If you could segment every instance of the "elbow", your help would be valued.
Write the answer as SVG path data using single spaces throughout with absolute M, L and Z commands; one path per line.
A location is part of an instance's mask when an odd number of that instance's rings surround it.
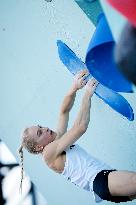
M 69 113 L 69 110 L 67 109 L 63 109 L 63 107 L 60 111 L 60 113 L 61 115 Z
M 87 130 L 88 127 L 87 126 L 83 124 L 84 125 L 80 125 L 80 128 L 83 135 Z
M 80 125 L 75 124 L 74 127 L 74 129 L 77 129 L 79 131 L 80 135 L 83 135 L 86 131 L 88 127 L 84 124 L 78 124 Z
M 62 106 L 60 110 L 61 115 L 62 114 L 69 113 L 70 109 L 68 106 Z

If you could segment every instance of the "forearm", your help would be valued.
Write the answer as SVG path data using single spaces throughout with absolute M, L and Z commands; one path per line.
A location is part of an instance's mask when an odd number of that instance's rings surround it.
M 90 114 L 91 102 L 91 98 L 92 96 L 87 92 L 86 91 L 83 97 L 79 112 L 75 121 L 74 126 L 79 126 L 85 131 L 87 129 L 90 119 Z
M 61 112 L 63 113 L 70 112 L 71 109 L 74 103 L 76 95 L 77 89 L 76 89 L 72 87 L 71 88 L 66 95 L 63 100 L 61 107 Z

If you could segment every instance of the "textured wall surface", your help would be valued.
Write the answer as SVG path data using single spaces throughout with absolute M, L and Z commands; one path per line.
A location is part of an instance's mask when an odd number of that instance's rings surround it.
M 0 3 L 0 67 L 1 71 L 0 80 L 0 92 L 1 94 L 0 107 L 1 118 L 0 123 L 0 133 L 1 137 L 16 157 L 17 155 L 17 149 L 20 143 L 20 134 L 22 129 L 27 126 L 34 124 L 46 125 L 54 129 L 57 121 L 59 108 L 63 97 L 70 86 L 72 81 L 72 76 L 64 67 L 59 60 L 56 45 L 56 40 L 60 39 L 66 42 L 78 55 L 84 59 L 87 46 L 95 28 L 88 18 L 73 0 L 61 0 L 48 3 L 42 0 L 14 0 L 10 1 L 6 0 L 1 0 Z M 136 171 L 135 155 L 136 157 L 136 121 L 130 122 L 111 109 L 94 95 L 92 102 L 91 118 L 90 125 L 85 135 L 79 140 L 79 144 L 85 147 L 88 151 L 117 169 L 130 170 Z M 49 204 L 64 205 L 70 204 L 75 205 L 94 205 L 92 194 L 80 189 L 66 181 L 59 175 L 55 174 L 46 167 L 40 157 L 31 155 L 25 151 L 24 161 L 25 169 L 30 176 L 32 180 L 37 186 L 39 190 L 43 193 Z M 78 94 L 71 116 L 69 126 L 71 126 L 78 110 L 83 91 Z M 136 94 L 124 94 L 136 112 L 135 98 Z M 100 204 L 112 204 L 108 202 L 103 202 Z M 135 204 L 131 202 L 126 204 Z
M 79 6 L 85 13 L 88 17 L 93 23 L 95 26 L 97 23 L 97 18 L 100 13 L 102 13 L 102 10 L 101 5 L 99 1 L 100 0 L 92 0 L 90 1 L 86 0 L 75 0 Z

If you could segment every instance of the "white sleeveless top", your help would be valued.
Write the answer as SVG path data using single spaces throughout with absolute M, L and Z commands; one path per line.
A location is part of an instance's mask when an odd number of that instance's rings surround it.
M 64 169 L 62 173 L 67 180 L 69 180 L 76 185 L 88 191 L 91 191 L 93 195 L 96 202 L 99 202 L 103 200 L 93 191 L 93 182 L 98 172 L 99 173 L 101 170 L 108 169 L 106 170 L 113 169 L 105 163 L 97 159 L 89 154 L 83 149 L 78 145 L 76 145 L 78 144 L 70 146 L 71 147 L 66 150 L 66 160 Z

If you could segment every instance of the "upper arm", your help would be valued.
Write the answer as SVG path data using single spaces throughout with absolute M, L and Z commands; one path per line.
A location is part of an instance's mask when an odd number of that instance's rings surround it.
M 67 132 L 68 123 L 69 119 L 69 112 L 63 112 L 65 113 L 61 112 L 59 116 L 58 122 L 57 129 L 58 138 L 62 136 L 63 134 Z
M 69 130 L 59 139 L 58 138 L 57 149 L 57 154 L 59 154 L 63 152 L 67 148 L 71 145 L 75 143 L 85 132 L 86 131 L 83 127 L 79 126 L 74 126 Z
M 49 164 L 53 162 L 57 157 L 58 155 L 57 154 L 57 150 L 58 140 L 56 140 L 52 142 L 47 145 L 44 150 L 43 153 L 44 160 L 45 160 L 47 164 Z
M 85 130 L 80 126 L 73 126 L 70 130 L 65 133 L 62 137 L 56 140 L 51 143 L 50 143 L 46 146 L 43 155 L 44 153 L 44 158 L 46 161 L 46 162 L 50 164 L 52 162 L 64 151 L 77 140 L 84 134 Z

